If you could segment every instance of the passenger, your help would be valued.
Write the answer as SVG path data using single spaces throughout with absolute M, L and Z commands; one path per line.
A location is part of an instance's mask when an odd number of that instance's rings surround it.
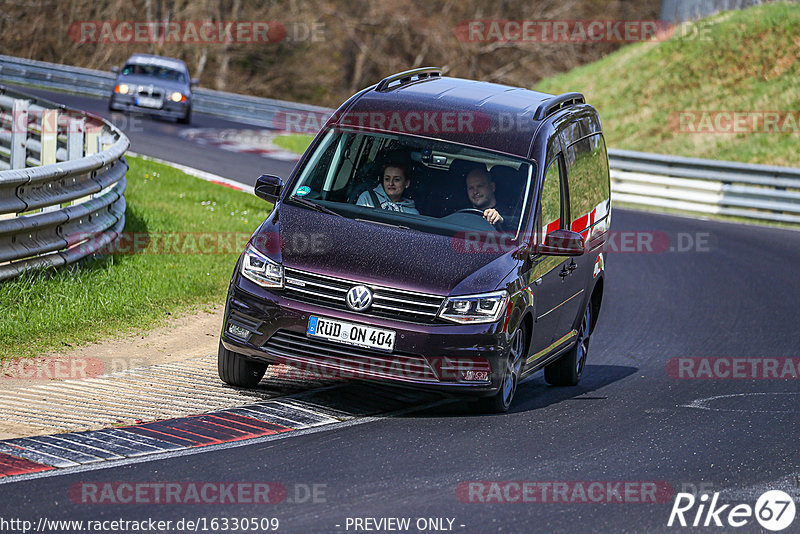
M 474 209 L 483 210 L 483 216 L 491 225 L 501 225 L 505 220 L 496 208 L 497 202 L 495 195 L 496 184 L 491 179 L 486 171 L 482 169 L 475 169 L 468 173 L 466 178 L 467 194 Z
M 356 204 L 360 206 L 379 207 L 386 210 L 406 213 L 419 214 L 414 201 L 402 196 L 410 185 L 410 180 L 404 164 L 397 162 L 390 162 L 384 166 L 382 177 L 382 183 L 371 190 L 365 191 L 358 197 Z

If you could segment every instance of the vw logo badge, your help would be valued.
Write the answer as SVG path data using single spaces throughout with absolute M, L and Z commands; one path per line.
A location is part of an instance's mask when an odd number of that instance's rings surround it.
M 372 303 L 373 296 L 371 290 L 367 287 L 362 285 L 351 287 L 346 296 L 346 303 L 349 308 L 355 311 L 363 311 L 369 308 Z

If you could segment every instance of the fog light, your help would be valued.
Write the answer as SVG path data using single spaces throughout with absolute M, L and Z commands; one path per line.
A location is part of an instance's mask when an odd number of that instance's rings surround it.
M 228 328 L 229 333 L 242 338 L 247 338 L 252 332 L 235 324 L 229 323 Z

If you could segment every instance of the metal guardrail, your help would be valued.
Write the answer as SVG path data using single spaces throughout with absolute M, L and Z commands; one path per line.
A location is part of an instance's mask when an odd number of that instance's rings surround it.
M 776 166 L 748 164 L 619 150 L 609 150 L 613 197 L 615 201 L 633 204 L 786 223 L 800 224 L 800 169 Z
M 800 169 L 698 159 L 609 149 L 614 200 L 631 204 L 787 223 L 800 223 Z M 306 114 L 318 123 L 334 111 L 326 108 L 198 88 L 194 92 L 194 110 L 252 124 L 274 128 L 284 126 L 287 112 L 295 116 Z M 105 72 L 0 55 L 0 81 L 35 84 L 77 93 L 106 97 L 112 90 L 115 75 Z
M 106 98 L 110 96 L 114 86 L 115 75 L 109 72 L 31 60 L 4 55 L 0 55 L 0 82 L 36 85 L 67 91 L 73 93 Z M 276 116 L 286 112 L 300 113 L 330 114 L 333 110 L 327 108 L 283 101 L 224 92 L 203 88 L 193 89 L 192 105 L 194 111 L 261 126 L 272 127 Z
M 129 145 L 127 137 L 113 125 L 99 117 L 69 109 L 63 106 L 0 86 L 0 280 L 16 276 L 29 269 L 68 264 L 95 252 L 116 238 L 124 227 L 126 174 L 128 166 L 123 156 Z

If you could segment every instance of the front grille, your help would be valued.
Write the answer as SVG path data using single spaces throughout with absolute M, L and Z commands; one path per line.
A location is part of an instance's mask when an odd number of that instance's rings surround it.
M 411 322 L 424 323 L 434 322 L 444 297 L 406 291 L 397 289 L 345 280 L 288 268 L 285 268 L 285 294 L 288 298 L 325 307 L 350 311 L 346 304 L 346 292 L 355 285 L 365 285 L 373 291 L 373 302 L 370 308 L 362 314 L 369 316 L 382 317 Z
M 310 338 L 301 333 L 280 329 L 263 345 L 264 349 L 276 356 L 287 359 L 289 363 L 319 374 L 343 378 L 371 376 L 404 379 L 416 382 L 438 382 L 438 377 L 425 358 L 417 354 L 398 352 L 390 354 L 359 347 L 344 345 L 324 340 Z

